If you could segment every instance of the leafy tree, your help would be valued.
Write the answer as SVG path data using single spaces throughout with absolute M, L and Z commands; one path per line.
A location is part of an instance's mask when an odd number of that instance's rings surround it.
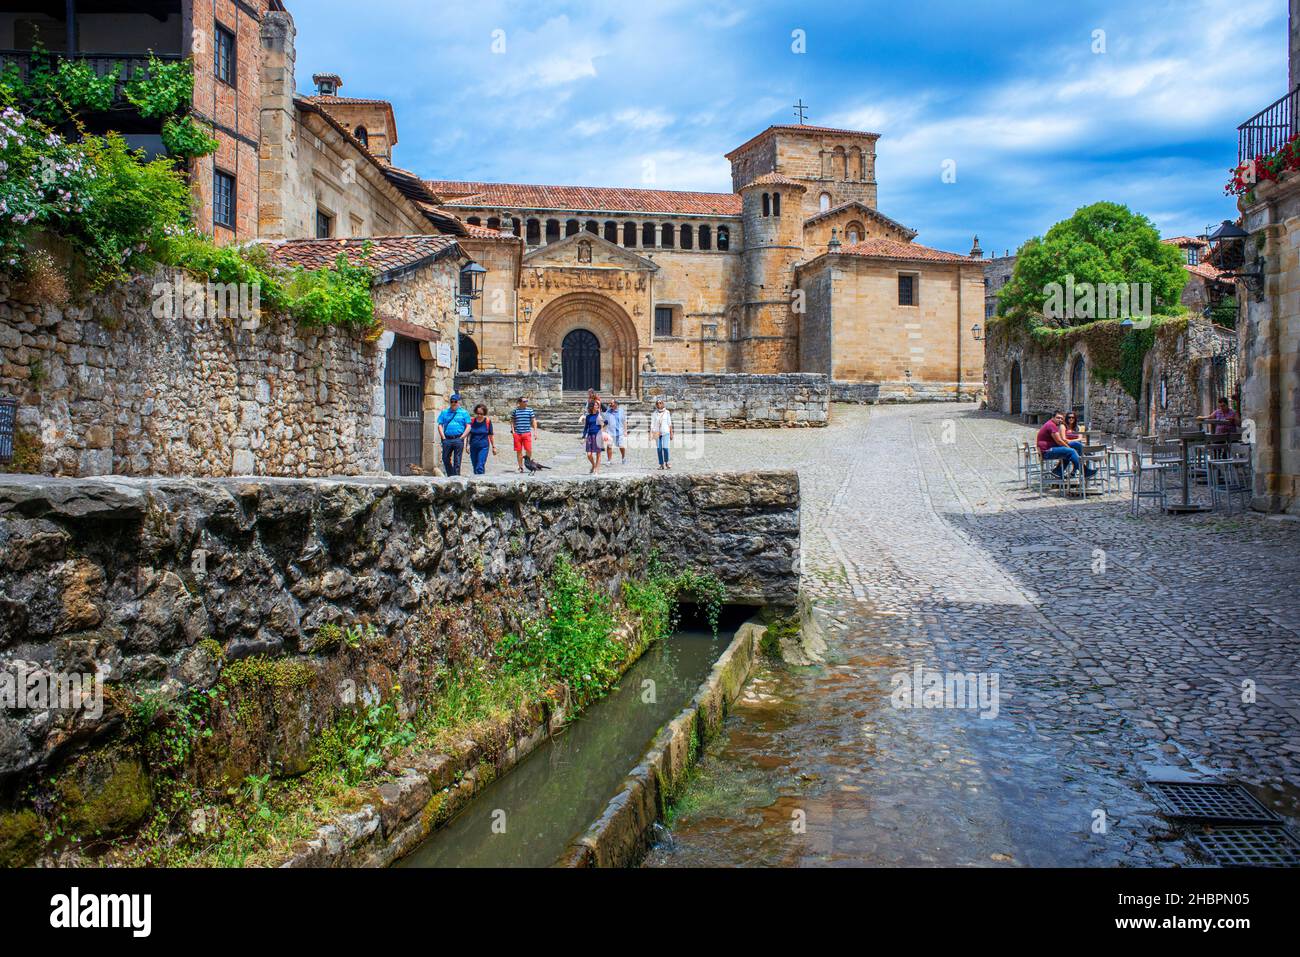
M 1181 313 L 1180 296 L 1188 279 L 1181 250 L 1160 242 L 1160 235 L 1148 218 L 1116 203 L 1100 202 L 1078 209 L 1070 218 L 1054 225 L 1044 237 L 1034 237 L 1020 248 L 1013 277 L 999 293 L 999 314 L 1027 322 L 1031 326 L 1081 325 L 1105 316 L 1096 313 L 1065 318 L 1049 307 L 1055 293 L 1067 287 L 1082 288 L 1089 283 L 1093 289 L 1149 284 L 1153 316 Z

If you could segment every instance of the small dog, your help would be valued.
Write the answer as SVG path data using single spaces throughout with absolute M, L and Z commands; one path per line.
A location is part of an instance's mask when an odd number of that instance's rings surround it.
M 535 461 L 531 457 L 525 456 L 524 461 L 525 468 L 531 473 L 535 473 L 544 470 L 550 470 L 550 467 Z

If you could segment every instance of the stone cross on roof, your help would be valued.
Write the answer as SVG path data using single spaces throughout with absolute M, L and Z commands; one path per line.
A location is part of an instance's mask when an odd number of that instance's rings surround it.
M 804 125 L 806 120 L 806 115 L 807 105 L 803 104 L 801 98 L 794 106 L 794 111 L 799 121 L 800 125 Z

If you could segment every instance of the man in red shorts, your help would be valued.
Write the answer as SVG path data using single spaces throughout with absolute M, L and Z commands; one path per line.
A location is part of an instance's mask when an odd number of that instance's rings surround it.
M 532 458 L 533 453 L 533 433 L 536 426 L 536 412 L 530 408 L 526 397 L 520 397 L 517 401 L 517 406 L 512 415 L 512 431 L 513 445 L 517 456 L 518 472 L 524 472 L 524 457 Z

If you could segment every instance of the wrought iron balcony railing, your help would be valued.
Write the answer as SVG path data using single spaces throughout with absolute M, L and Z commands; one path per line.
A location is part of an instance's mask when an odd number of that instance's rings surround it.
M 71 59 L 90 65 L 96 74 L 101 77 L 111 74 L 114 69 L 120 66 L 117 94 L 119 100 L 123 99 L 123 92 L 126 82 L 138 72 L 148 73 L 150 53 L 75 53 Z M 22 79 L 26 81 L 37 58 L 43 58 L 52 65 L 65 58 L 65 54 L 16 50 L 0 49 L 0 71 L 10 69 L 11 63 Z M 183 56 L 172 54 L 158 54 L 154 57 L 161 62 L 170 63 L 184 60 Z
M 1294 90 L 1246 121 L 1238 127 L 1239 141 L 1239 164 L 1273 153 L 1300 131 L 1300 85 Z

